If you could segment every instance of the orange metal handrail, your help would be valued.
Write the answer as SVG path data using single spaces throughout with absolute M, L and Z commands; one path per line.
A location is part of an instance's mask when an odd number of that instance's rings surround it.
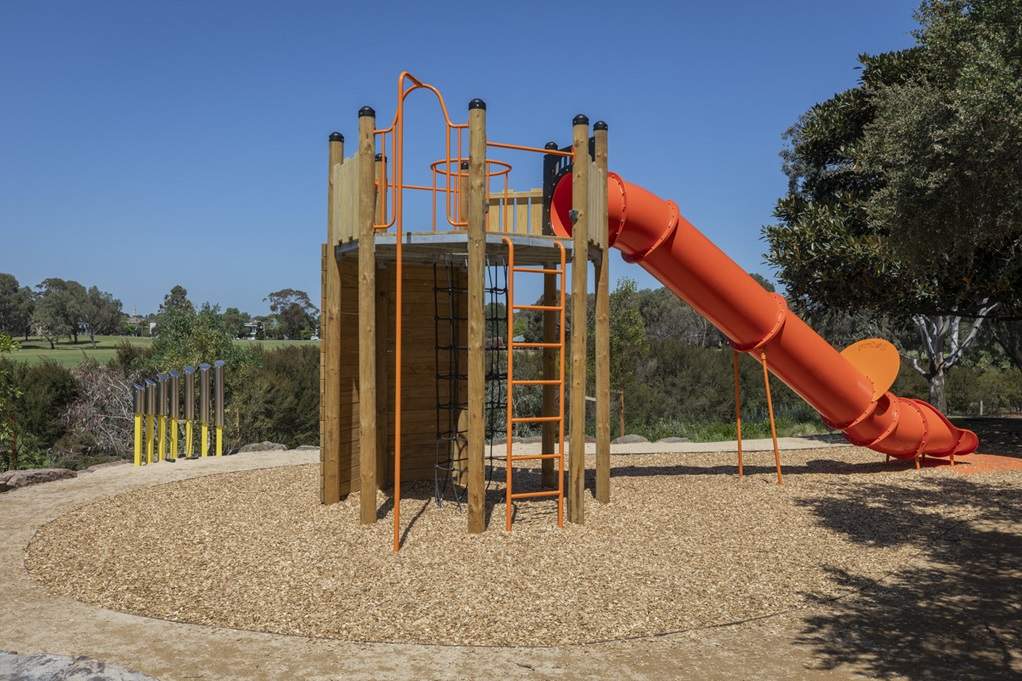
M 563 527 L 564 483 L 564 393 L 565 363 L 564 358 L 566 293 L 564 284 L 567 269 L 566 250 L 560 241 L 553 242 L 559 250 L 560 268 L 519 267 L 515 265 L 514 245 L 510 237 L 502 237 L 508 251 L 507 322 L 506 456 L 505 485 L 505 531 L 511 531 L 513 500 L 553 496 L 557 496 L 557 517 L 558 527 Z M 527 306 L 516 305 L 514 301 L 514 281 L 516 273 L 532 273 L 555 274 L 559 275 L 560 305 Z M 514 310 L 519 309 L 535 309 L 559 312 L 559 342 L 532 342 L 514 341 Z M 542 452 L 538 455 L 513 456 L 513 428 L 516 423 L 547 423 L 558 422 L 558 453 Z M 514 417 L 513 389 L 515 385 L 559 385 L 558 414 L 527 417 Z M 558 485 L 556 490 L 547 490 L 519 493 L 513 491 L 513 462 L 558 459 Z M 559 373 L 557 379 L 514 379 L 514 353 L 516 349 L 529 349 L 533 348 L 557 349 L 559 357 Z

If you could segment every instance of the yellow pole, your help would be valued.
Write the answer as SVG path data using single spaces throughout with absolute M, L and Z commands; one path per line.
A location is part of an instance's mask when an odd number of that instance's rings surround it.
M 191 420 L 185 420 L 185 454 L 187 458 L 191 458 L 194 454 L 194 449 L 193 424 Z
M 165 416 L 161 414 L 158 418 L 159 435 L 158 448 L 158 461 L 164 461 L 166 457 L 166 427 L 167 425 Z
M 142 444 L 142 415 L 136 413 L 134 417 L 134 466 L 141 466 Z
M 154 424 L 155 418 L 151 413 L 147 417 L 147 458 L 146 463 L 149 464 L 153 463 L 154 447 L 154 431 L 155 429 Z
M 171 418 L 170 423 L 171 440 L 170 459 L 176 461 L 178 453 L 179 431 L 178 420 L 175 418 Z
M 216 426 L 216 456 L 221 458 L 223 449 L 223 428 L 220 426 Z
M 204 458 L 208 455 L 208 423 L 201 423 L 200 444 L 201 457 Z

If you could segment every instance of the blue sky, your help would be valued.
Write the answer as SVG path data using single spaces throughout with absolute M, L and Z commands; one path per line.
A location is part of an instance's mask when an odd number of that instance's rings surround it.
M 571 117 L 579 111 L 608 122 L 611 169 L 678 203 L 683 213 L 745 268 L 768 275 L 760 234 L 786 184 L 780 168 L 781 135 L 808 106 L 856 83 L 856 54 L 908 47 L 916 0 L 779 0 L 772 2 L 476 2 L 461 3 L 10 2 L 0 6 L 0 265 L 30 286 L 49 276 L 71 278 L 115 293 L 129 310 L 152 311 L 176 282 L 185 285 L 192 298 L 261 313 L 267 291 L 293 286 L 319 297 L 319 248 L 325 229 L 325 159 L 327 134 L 335 129 L 354 139 L 357 108 L 369 103 L 386 122 L 393 114 L 396 76 L 404 68 L 443 89 L 454 119 L 465 120 L 465 104 L 474 96 L 487 100 L 490 138 L 540 146 L 547 140 L 569 141 Z M 409 103 L 410 134 L 433 135 L 439 117 L 431 100 L 417 96 Z M 515 186 L 536 186 L 539 174 L 536 158 L 516 156 Z M 616 259 L 612 274 L 656 285 L 645 273 Z M 409 167 L 436 156 L 424 144 L 410 151 Z

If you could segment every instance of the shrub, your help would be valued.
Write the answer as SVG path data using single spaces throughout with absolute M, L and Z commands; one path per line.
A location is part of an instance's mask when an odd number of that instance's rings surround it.
M 277 441 L 292 447 L 304 444 L 317 444 L 319 440 L 319 348 L 303 346 L 283 348 L 267 352 L 256 351 L 253 361 L 229 372 L 227 386 L 229 394 L 225 395 L 227 428 L 230 444 L 266 440 Z

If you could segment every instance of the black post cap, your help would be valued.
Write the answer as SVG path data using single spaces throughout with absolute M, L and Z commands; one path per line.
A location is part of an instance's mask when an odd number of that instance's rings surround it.
M 588 125 L 589 121 L 588 117 L 583 114 L 577 114 L 572 120 L 572 125 Z
M 383 161 L 385 156 L 381 153 L 376 153 L 374 159 L 376 161 Z
M 608 129 L 607 122 L 600 120 L 593 123 L 593 130 L 598 131 L 600 130 L 605 131 Z
M 469 110 L 477 109 L 486 110 L 486 104 L 483 100 L 478 98 L 474 98 L 469 102 L 468 107 Z
M 550 150 L 554 150 L 558 149 L 558 145 L 557 142 L 553 141 L 548 141 L 544 146 L 545 149 Z
M 372 107 L 368 106 L 364 106 L 359 109 L 358 114 L 359 117 L 369 116 L 374 117 L 376 116 L 376 112 Z
M 469 162 L 464 160 L 460 162 L 460 169 L 463 170 L 467 170 L 469 167 Z
M 339 142 L 344 143 L 344 136 L 339 132 L 335 131 L 329 134 L 329 142 Z

